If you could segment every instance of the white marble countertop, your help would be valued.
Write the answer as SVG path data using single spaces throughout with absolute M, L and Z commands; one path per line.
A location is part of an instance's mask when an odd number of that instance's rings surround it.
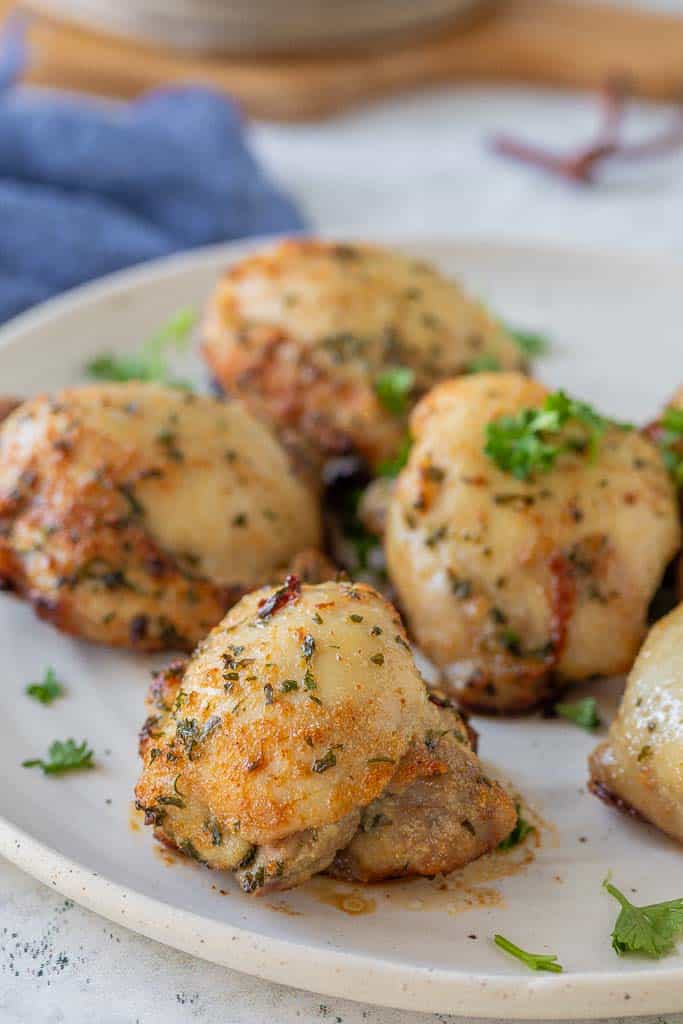
M 505 129 L 546 143 L 569 144 L 586 136 L 595 120 L 595 103 L 589 99 L 524 91 L 462 90 L 413 96 L 317 126 L 255 126 L 252 134 L 256 151 L 305 208 L 313 225 L 329 231 L 369 235 L 387 228 L 408 235 L 461 235 L 646 250 L 683 249 L 683 155 L 632 168 L 625 174 L 611 173 L 601 186 L 577 189 L 494 157 L 484 144 L 494 130 Z M 453 1019 L 371 1008 L 356 1002 L 328 999 L 260 981 L 199 961 L 126 931 L 64 900 L 6 863 L 0 861 L 0 1021 L 4 1024 L 144 1024 L 195 1021 L 205 1024 L 285 1024 L 297 1022 L 400 1024 Z M 632 120 L 634 133 L 667 112 L 641 109 Z M 683 1024 L 683 1015 L 668 1016 L 666 1024 Z

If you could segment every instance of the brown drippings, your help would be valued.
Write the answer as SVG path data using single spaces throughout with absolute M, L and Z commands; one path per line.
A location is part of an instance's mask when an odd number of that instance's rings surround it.
M 376 910 L 376 899 L 368 896 L 361 890 L 356 887 L 352 887 L 321 876 L 317 876 L 309 881 L 306 887 L 308 892 L 312 894 L 317 901 L 352 916 L 371 914 Z
M 541 816 L 538 811 L 524 803 L 515 793 L 510 794 L 521 805 L 524 818 L 535 827 L 522 844 L 508 851 L 495 850 L 449 875 L 432 878 L 401 879 L 391 882 L 368 886 L 363 889 L 319 875 L 308 882 L 305 888 L 319 902 L 351 915 L 370 913 L 375 910 L 377 901 L 382 899 L 398 908 L 411 911 L 440 911 L 453 914 L 484 907 L 501 906 L 505 903 L 501 891 L 491 884 L 521 873 L 535 860 L 537 850 L 543 845 L 557 846 L 559 841 L 556 827 Z
M 173 852 L 173 850 L 166 846 L 160 843 L 154 843 L 153 849 L 157 857 L 167 866 L 172 866 L 178 863 L 180 856 Z
M 393 905 L 409 911 L 439 910 L 454 914 L 483 907 L 500 906 L 504 904 L 502 892 L 490 883 L 521 873 L 534 861 L 537 842 L 535 833 L 517 848 L 506 852 L 495 851 L 446 876 L 438 876 L 432 879 L 423 878 L 400 882 L 387 887 L 385 899 Z
M 301 916 L 302 912 L 294 909 L 283 901 L 278 903 L 267 903 L 265 904 L 269 909 L 287 916 Z

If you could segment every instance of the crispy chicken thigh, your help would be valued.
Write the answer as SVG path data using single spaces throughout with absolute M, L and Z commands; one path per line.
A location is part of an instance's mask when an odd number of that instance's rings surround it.
M 591 789 L 600 797 L 626 810 L 634 811 L 679 841 L 683 843 L 683 604 L 652 628 L 630 674 L 618 714 L 610 728 L 607 740 L 599 745 L 590 758 Z
M 38 614 L 65 631 L 96 642 L 142 649 L 190 649 L 244 592 L 277 577 L 299 551 L 319 543 L 320 525 L 316 489 L 293 473 L 288 457 L 266 428 L 238 403 L 228 403 L 150 384 L 132 383 L 66 390 L 51 398 L 42 396 L 22 404 L 0 425 L 0 581 L 32 602 Z
M 514 828 L 516 821 L 515 808 L 506 793 L 486 776 L 476 755 L 471 748 L 466 727 L 455 709 L 432 704 L 423 727 L 422 742 L 415 745 L 384 792 L 363 810 L 360 827 L 347 848 L 338 852 L 330 873 L 346 879 L 369 882 L 405 876 L 446 873 L 462 867 L 497 846 Z M 433 760 L 431 774 L 421 774 L 421 763 L 425 756 Z
M 388 570 L 416 642 L 444 671 L 453 691 L 464 705 L 497 711 L 517 711 L 532 707 L 549 694 L 554 679 L 567 681 L 628 671 L 645 632 L 648 605 L 681 540 L 675 494 L 658 450 L 638 432 L 607 424 L 593 452 L 582 436 L 580 424 L 566 427 L 571 447 L 550 466 L 527 479 L 516 479 L 485 453 L 487 424 L 500 417 L 539 407 L 548 393 L 539 383 L 517 374 L 480 374 L 438 385 L 417 407 L 412 417 L 413 449 L 391 498 L 385 542 Z
M 373 868 L 373 855 L 363 850 L 358 870 L 354 853 L 347 874 L 376 876 L 444 870 L 493 846 L 514 827 L 515 809 L 497 785 L 484 779 L 472 754 L 459 718 L 434 707 L 416 668 L 397 611 L 369 587 L 350 583 L 301 584 L 290 576 L 279 589 L 265 588 L 243 598 L 199 647 L 188 663 L 173 666 L 152 686 L 151 714 L 140 737 L 143 768 L 135 795 L 157 837 L 215 868 L 235 870 L 243 890 L 290 887 L 329 867 L 338 851 L 348 846 L 372 803 L 392 791 L 402 792 L 429 779 L 449 779 L 453 789 L 463 788 L 462 802 L 452 801 L 482 832 L 477 843 L 462 822 L 440 826 L 431 857 L 421 846 L 408 867 L 402 855 L 399 870 L 382 849 Z M 450 751 L 449 734 L 457 732 L 464 753 L 460 759 Z
M 404 439 L 410 405 L 440 379 L 462 373 L 482 359 L 494 360 L 501 368 L 521 368 L 525 359 L 508 333 L 481 305 L 431 267 L 393 251 L 370 245 L 345 245 L 296 238 L 242 260 L 225 273 L 212 298 L 205 318 L 203 351 L 217 381 L 226 392 L 241 396 L 260 417 L 296 431 L 324 455 L 358 451 L 372 464 L 393 457 Z M 401 393 L 394 393 L 394 381 L 401 378 Z

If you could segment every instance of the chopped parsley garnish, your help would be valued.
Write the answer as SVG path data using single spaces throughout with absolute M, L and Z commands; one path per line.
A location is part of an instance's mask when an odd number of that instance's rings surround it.
M 317 684 L 314 676 L 309 666 L 305 671 L 303 683 L 306 690 L 312 690 L 317 689 Z
M 504 852 L 511 850 L 522 843 L 530 833 L 535 832 L 535 827 L 526 820 L 523 816 L 521 804 L 517 801 L 516 805 L 517 819 L 515 826 L 510 834 L 498 844 L 497 849 Z
M 377 475 L 382 477 L 395 479 L 407 463 L 413 443 L 410 436 L 406 436 L 400 445 L 394 457 L 380 461 L 377 467 Z
M 468 363 L 466 367 L 466 373 L 471 374 L 482 372 L 497 372 L 501 370 L 501 365 L 499 359 L 492 354 L 484 354 L 475 358 Z
M 48 761 L 41 758 L 32 759 L 22 762 L 22 766 L 28 768 L 39 766 L 44 774 L 60 774 L 71 771 L 95 768 L 93 757 L 93 752 L 88 746 L 85 740 L 78 744 L 71 738 L 64 741 L 55 740 L 50 746 L 48 752 Z
M 411 394 L 415 380 L 415 375 L 413 370 L 407 367 L 398 366 L 383 371 L 375 378 L 375 391 L 382 406 L 390 413 L 397 416 L 405 414 L 409 407 Z
M 184 381 L 173 378 L 168 367 L 167 355 L 170 348 L 181 350 L 187 348 L 192 330 L 196 321 L 196 313 L 191 307 L 185 307 L 180 310 L 151 338 L 144 343 L 136 353 L 121 355 L 106 353 L 90 361 L 86 367 L 87 374 L 97 379 L 120 382 L 135 380 L 159 382 L 177 388 L 190 389 L 190 385 Z
M 560 455 L 570 452 L 587 453 L 594 458 L 601 437 L 609 425 L 614 425 L 624 429 L 632 429 L 626 424 L 617 424 L 603 417 L 588 404 L 571 398 L 563 391 L 557 391 L 547 396 L 540 408 L 526 408 L 513 415 L 505 415 L 486 424 L 484 453 L 502 470 L 521 480 L 528 480 L 537 473 L 551 471 Z M 579 427 L 578 432 L 570 429 L 574 426 Z
M 519 960 L 532 970 L 541 971 L 546 971 L 558 973 L 563 971 L 562 966 L 558 963 L 556 954 L 538 954 L 527 952 L 509 940 L 497 933 L 494 937 L 494 942 L 498 947 Z
M 668 470 L 677 488 L 683 490 L 683 408 L 669 407 L 663 414 L 655 435 L 657 442 Z
M 313 772 L 318 773 L 322 773 L 335 766 L 337 762 L 336 756 L 333 749 L 329 749 L 321 758 L 314 760 L 311 767 Z
M 555 705 L 554 710 L 560 716 L 572 722 L 576 725 L 588 731 L 592 731 L 601 725 L 601 720 L 598 712 L 596 699 L 593 697 L 587 697 L 572 703 L 559 703 Z
M 507 327 L 508 332 L 523 354 L 531 358 L 541 356 L 547 353 L 551 347 L 547 336 L 537 332 L 530 331 Z
M 605 879 L 603 885 L 607 892 L 617 900 L 621 908 L 612 932 L 612 945 L 617 954 L 638 953 L 655 958 L 660 958 L 673 950 L 677 936 L 683 931 L 683 898 L 641 907 L 636 906 L 615 886 Z
M 53 667 L 48 667 L 43 678 L 42 682 L 35 682 L 27 685 L 25 691 L 27 695 L 45 705 L 49 705 L 57 698 L 63 695 L 64 688 L 57 678 L 56 673 Z

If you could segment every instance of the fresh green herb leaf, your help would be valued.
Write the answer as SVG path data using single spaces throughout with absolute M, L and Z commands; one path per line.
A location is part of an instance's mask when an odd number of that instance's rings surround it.
M 466 373 L 470 374 L 482 372 L 497 372 L 501 370 L 500 360 L 495 356 L 491 354 L 483 354 L 470 361 L 466 367 Z
M 377 465 L 377 475 L 381 477 L 390 478 L 396 478 L 407 463 L 413 443 L 410 436 L 406 436 L 399 447 L 394 457 L 389 459 L 383 460 Z
M 559 973 L 563 971 L 562 966 L 558 963 L 556 954 L 541 954 L 529 953 L 507 939 L 497 933 L 494 937 L 494 942 L 498 947 L 519 960 L 533 970 Z
M 410 402 L 410 395 L 414 385 L 415 377 L 414 371 L 407 367 L 398 366 L 385 370 L 375 378 L 375 391 L 380 402 L 389 413 L 398 416 L 407 412 Z
M 132 380 L 152 381 L 183 389 L 192 389 L 187 382 L 173 378 L 168 368 L 167 357 L 169 349 L 174 348 L 180 350 L 187 348 L 192 330 L 196 321 L 196 312 L 188 306 L 180 310 L 161 328 L 159 332 L 143 344 L 137 353 L 122 355 L 106 353 L 87 363 L 86 370 L 89 375 L 97 379 L 121 382 Z
M 540 333 L 508 327 L 508 332 L 523 354 L 531 358 L 545 355 L 550 349 L 550 343 L 548 337 Z
M 559 703 L 555 705 L 554 710 L 560 716 L 572 722 L 576 725 L 588 731 L 592 731 L 601 725 L 601 720 L 597 708 L 597 703 L 595 697 L 587 697 L 572 703 Z
M 527 480 L 537 473 L 551 471 L 560 455 L 569 452 L 587 452 L 591 457 L 595 457 L 600 439 L 609 425 L 631 430 L 630 426 L 605 419 L 588 404 L 571 398 L 562 390 L 548 395 L 540 408 L 526 408 L 513 415 L 506 415 L 486 424 L 484 453 L 502 470 L 521 480 Z M 579 427 L 579 434 L 569 429 L 571 424 Z
M 335 766 L 337 762 L 336 756 L 333 749 L 329 749 L 321 758 L 314 760 L 311 767 L 313 772 L 318 773 L 322 773 Z
M 335 511 L 340 515 L 342 531 L 345 539 L 353 549 L 359 571 L 369 570 L 372 558 L 381 552 L 381 542 L 378 536 L 366 529 L 359 517 L 358 511 L 363 492 L 362 488 L 354 488 L 345 493 L 335 507 Z
M 49 705 L 57 698 L 63 695 L 64 688 L 57 678 L 55 671 L 53 667 L 48 667 L 43 678 L 42 682 L 35 682 L 28 685 L 25 690 L 26 694 L 36 700 L 45 705 Z
M 683 929 L 683 898 L 647 906 L 637 907 L 615 886 L 607 879 L 602 883 L 607 892 L 617 900 L 621 908 L 612 932 L 612 945 L 617 954 L 638 953 L 655 958 L 660 958 L 671 951 L 674 947 L 676 938 Z
M 526 820 L 523 816 L 521 804 L 516 802 L 517 820 L 514 828 L 510 834 L 503 840 L 498 845 L 497 849 L 503 852 L 509 851 L 522 843 L 530 833 L 535 832 L 535 827 Z
M 683 408 L 669 407 L 663 414 L 660 423 L 655 427 L 654 435 L 668 470 L 677 488 L 683 491 Z
M 48 761 L 40 758 L 23 761 L 21 766 L 29 768 L 39 766 L 45 774 L 59 774 L 71 771 L 95 768 L 93 757 L 93 752 L 88 746 L 85 740 L 78 744 L 72 738 L 65 741 L 56 740 L 50 745 L 48 753 Z

